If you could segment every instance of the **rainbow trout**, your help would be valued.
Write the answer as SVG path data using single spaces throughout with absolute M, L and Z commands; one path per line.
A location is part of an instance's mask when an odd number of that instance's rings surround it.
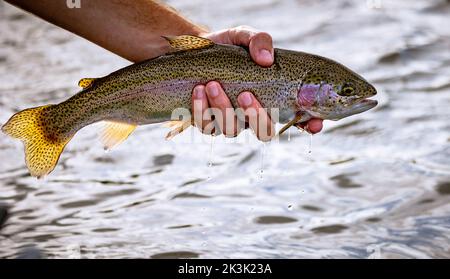
M 126 139 L 138 125 L 157 123 L 171 120 L 172 111 L 178 108 L 191 109 L 191 92 L 194 86 L 213 80 L 219 80 L 234 106 L 238 108 L 237 97 L 241 91 L 251 91 L 265 109 L 279 108 L 279 122 L 286 124 L 279 133 L 281 133 L 291 126 L 296 126 L 312 117 L 335 120 L 371 109 L 376 106 L 377 101 L 366 99 L 376 94 L 375 88 L 360 76 L 344 66 L 327 58 L 301 52 L 279 49 L 275 49 L 275 61 L 271 67 L 264 68 L 257 65 L 251 58 L 247 49 L 237 46 L 216 44 L 207 39 L 191 36 L 180 36 L 176 37 L 165 37 L 173 50 L 168 54 L 123 68 L 104 77 L 94 79 L 88 78 L 80 80 L 79 85 L 83 88 L 80 92 L 63 102 L 24 110 L 13 115 L 1 130 L 10 136 L 21 140 L 24 144 L 26 163 L 31 175 L 39 177 L 47 175 L 54 169 L 65 146 L 78 130 L 97 121 L 108 121 L 102 138 L 106 148 L 110 148 Z M 180 132 L 190 125 L 191 121 L 175 127 L 174 131 Z

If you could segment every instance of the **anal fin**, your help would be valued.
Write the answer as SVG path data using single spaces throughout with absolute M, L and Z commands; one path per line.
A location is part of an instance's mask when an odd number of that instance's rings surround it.
M 124 123 L 111 121 L 105 121 L 105 125 L 101 134 L 101 142 L 103 143 L 105 150 L 109 150 L 118 145 L 127 139 L 131 133 L 135 130 L 136 126 L 135 124 Z
M 170 140 L 171 139 L 175 136 L 179 134 L 188 128 L 188 127 L 192 125 L 192 121 L 186 121 L 176 120 L 174 121 L 169 121 L 164 123 L 164 126 L 172 128 L 172 130 L 165 136 L 166 140 Z

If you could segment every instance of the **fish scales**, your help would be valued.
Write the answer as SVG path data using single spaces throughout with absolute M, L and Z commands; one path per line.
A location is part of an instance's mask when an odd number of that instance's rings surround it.
M 207 39 L 191 36 L 167 37 L 175 52 L 123 68 L 104 77 L 93 79 L 89 78 L 80 80 L 79 85 L 85 89 L 59 104 L 28 109 L 13 115 L 7 123 L 2 127 L 2 131 L 11 136 L 22 140 L 25 146 L 26 163 L 32 175 L 40 177 L 47 174 L 53 170 L 65 146 L 77 131 L 90 124 L 100 121 L 110 121 L 102 138 L 106 148 L 111 148 L 127 138 L 137 125 L 156 123 L 170 120 L 173 110 L 180 108 L 190 109 L 192 90 L 195 85 L 204 84 L 212 80 L 220 82 L 234 107 L 238 107 L 237 98 L 242 91 L 251 91 L 268 112 L 274 108 L 279 109 L 279 122 L 287 123 L 280 133 L 289 127 L 308 120 L 312 117 L 335 120 L 370 109 L 376 105 L 376 101 L 366 99 L 376 94 L 376 89 L 360 76 L 344 66 L 330 59 L 307 53 L 281 49 L 274 49 L 274 64 L 269 67 L 261 67 L 253 61 L 246 48 L 236 46 L 215 44 Z
M 92 86 L 53 109 L 69 111 L 78 116 L 73 123 L 66 123 L 68 119 L 61 118 L 61 126 L 78 128 L 80 124 L 92 123 L 102 119 L 120 120 L 140 124 L 147 124 L 169 120 L 174 109 L 182 107 L 191 108 L 191 96 L 193 87 L 198 84 L 203 84 L 211 80 L 217 80 L 222 84 L 233 105 L 237 107 L 237 95 L 244 90 L 252 91 L 264 107 L 269 108 L 276 107 L 281 109 L 288 108 L 295 104 L 287 104 L 284 100 L 288 93 L 296 95 L 296 87 L 295 80 L 285 80 L 277 61 L 282 59 L 282 50 L 276 50 L 277 59 L 272 67 L 263 68 L 255 64 L 244 49 L 239 47 L 217 45 L 210 48 L 162 56 L 128 67 L 96 80 Z M 294 90 L 288 91 L 289 86 Z

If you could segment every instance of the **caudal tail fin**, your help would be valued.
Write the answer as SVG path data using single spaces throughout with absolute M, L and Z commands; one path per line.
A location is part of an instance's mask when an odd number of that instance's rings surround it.
M 54 128 L 51 115 L 53 105 L 48 105 L 24 110 L 13 115 L 2 128 L 2 131 L 12 137 L 22 140 L 24 144 L 26 163 L 31 175 L 40 178 L 50 173 L 55 167 L 64 148 L 73 135 L 66 136 Z

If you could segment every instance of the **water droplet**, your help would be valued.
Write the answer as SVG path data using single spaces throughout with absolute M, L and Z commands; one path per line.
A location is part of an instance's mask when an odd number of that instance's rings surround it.
M 310 134 L 309 149 L 308 153 L 311 154 L 312 152 L 312 144 L 313 134 Z
M 264 160 L 266 149 L 266 143 L 262 143 L 261 151 L 260 172 L 260 179 L 263 179 L 264 167 Z
M 208 168 L 212 168 L 213 164 L 214 149 L 214 145 L 215 137 L 216 136 L 212 135 L 210 137 L 210 149 L 208 163 Z M 207 180 L 210 180 L 212 178 L 210 174 L 211 172 L 211 170 L 209 170 Z
M 215 136 L 211 136 L 210 141 L 210 151 L 208 163 L 208 167 L 212 167 L 213 163 L 214 147 Z

